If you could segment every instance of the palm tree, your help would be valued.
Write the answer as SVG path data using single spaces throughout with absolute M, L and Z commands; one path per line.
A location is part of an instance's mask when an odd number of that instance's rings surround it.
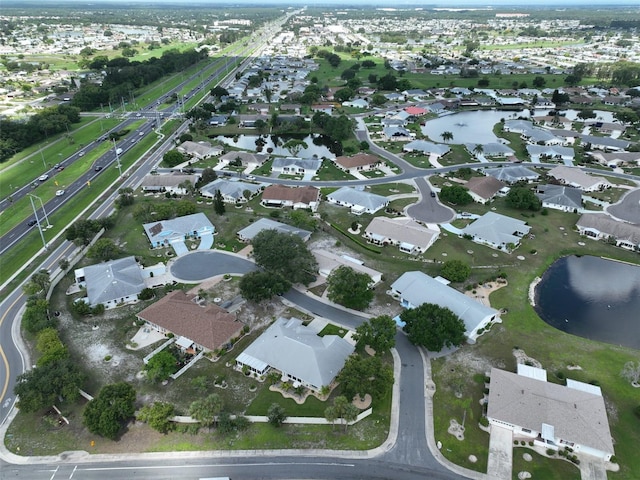
M 447 143 L 453 139 L 453 133 L 449 131 L 446 131 L 442 133 L 441 136 L 444 142 Z
M 480 144 L 478 144 L 474 147 L 473 152 L 476 156 L 476 157 L 483 154 L 484 152 L 483 146 Z

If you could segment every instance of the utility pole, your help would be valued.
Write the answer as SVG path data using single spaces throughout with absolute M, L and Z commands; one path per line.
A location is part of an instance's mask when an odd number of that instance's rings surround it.
M 122 177 L 122 173 L 120 159 L 117 146 L 116 147 L 116 142 L 114 138 L 113 140 L 114 150 L 115 154 L 120 177 Z
M 37 214 L 37 211 L 34 203 L 33 198 L 39 198 L 34 195 L 30 194 L 28 194 L 34 214 L 37 226 L 43 243 L 43 247 L 47 250 L 47 244 L 43 233 L 41 224 Z
M 41 198 L 38 196 L 30 193 L 26 193 L 31 197 L 36 198 L 39 202 L 42 209 L 43 215 L 45 220 L 47 224 L 46 229 L 51 228 L 52 226 L 49 221 L 48 218 L 44 205 Z

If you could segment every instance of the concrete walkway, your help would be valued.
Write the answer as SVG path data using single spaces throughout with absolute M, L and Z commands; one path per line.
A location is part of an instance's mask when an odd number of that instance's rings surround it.
M 582 480 L 607 480 L 607 475 L 604 460 L 583 454 L 579 455 L 580 462 L 579 466 Z
M 491 428 L 487 471 L 490 479 L 501 480 L 512 480 L 513 451 L 513 438 L 511 430 L 494 425 Z

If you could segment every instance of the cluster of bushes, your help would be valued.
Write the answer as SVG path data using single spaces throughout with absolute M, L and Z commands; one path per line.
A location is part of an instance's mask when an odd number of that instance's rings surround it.
M 345 231 L 339 226 L 331 222 L 331 227 L 351 240 L 363 248 L 369 251 L 378 254 L 382 253 L 380 249 L 367 244 L 363 242 L 358 239 L 353 237 Z
M 85 316 L 92 315 L 98 315 L 104 313 L 106 307 L 102 304 L 99 304 L 93 307 L 84 301 L 81 300 L 77 301 L 71 302 L 71 310 L 75 313 L 79 315 Z

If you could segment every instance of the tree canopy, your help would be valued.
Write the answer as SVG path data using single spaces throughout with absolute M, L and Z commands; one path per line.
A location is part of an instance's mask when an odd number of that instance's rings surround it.
M 441 275 L 452 282 L 464 282 L 469 276 L 471 272 L 471 267 L 466 263 L 460 260 L 447 260 L 443 265 L 441 269 Z
M 255 236 L 252 242 L 253 246 L 253 253 L 256 264 L 262 267 L 269 272 L 276 272 L 286 279 L 293 283 L 300 283 L 307 285 L 315 280 L 317 271 L 317 262 L 301 238 L 297 235 L 279 232 L 271 229 L 262 231 Z
M 275 427 L 280 427 L 286 419 L 287 417 L 285 410 L 280 404 L 276 403 L 272 403 L 269 407 L 267 412 L 268 422 Z
M 147 373 L 147 378 L 153 382 L 162 381 L 168 379 L 170 375 L 176 371 L 176 359 L 170 351 L 164 349 L 152 357 L 145 366 L 144 368 Z
M 363 397 L 368 393 L 373 396 L 382 394 L 389 386 L 393 384 L 393 370 L 391 366 L 383 364 L 380 356 L 368 357 L 355 354 L 349 357 L 340 373 L 338 374 L 337 379 L 340 384 L 343 393 L 348 399 L 353 398 L 357 395 Z
M 176 166 L 182 163 L 184 163 L 185 159 L 182 153 L 177 150 L 173 149 L 168 151 L 163 155 L 163 159 L 162 164 L 167 167 L 171 168 Z
M 144 405 L 138 414 L 137 419 L 148 424 L 152 428 L 161 433 L 165 434 L 172 429 L 173 424 L 169 419 L 174 416 L 175 409 L 173 405 L 169 403 L 159 402 L 155 402 L 151 405 Z
M 367 345 L 374 349 L 377 355 L 382 355 L 395 346 L 396 324 L 394 320 L 388 315 L 381 315 L 364 322 L 356 328 L 356 332 L 354 338 L 358 344 Z
M 97 434 L 110 439 L 115 439 L 126 421 L 134 415 L 135 410 L 136 392 L 130 384 L 123 382 L 104 386 L 96 397 L 87 404 L 83 413 L 83 422 L 90 432 Z
M 213 393 L 204 398 L 193 401 L 189 408 L 189 413 L 191 417 L 199 421 L 201 425 L 208 427 L 214 425 L 217 417 L 223 408 L 223 402 L 219 395 L 215 393 Z
M 91 246 L 87 252 L 87 256 L 94 259 L 101 261 L 105 261 L 109 260 L 114 259 L 120 254 L 120 249 L 111 238 L 101 238 L 95 242 L 93 246 Z
M 332 271 L 327 279 L 328 289 L 328 298 L 332 301 L 352 309 L 362 310 L 368 307 L 374 296 L 374 292 L 370 287 L 372 280 L 370 276 L 364 273 L 361 273 L 348 266 L 342 265 Z
M 527 210 L 538 211 L 541 207 L 541 201 L 530 188 L 522 187 L 512 187 L 509 191 L 505 199 L 506 204 L 510 207 L 522 210 Z
M 465 342 L 465 327 L 464 322 L 449 309 L 435 304 L 426 303 L 414 308 L 403 311 L 400 317 L 406 323 L 404 330 L 407 334 L 409 339 L 413 344 L 424 346 L 428 350 L 434 352 L 438 352 L 445 346 L 458 346 Z
M 271 298 L 275 295 L 281 294 L 287 291 L 291 288 L 290 282 L 280 274 L 272 272 L 260 271 L 254 271 L 246 274 L 241 278 L 239 286 L 242 296 L 249 301 L 260 302 Z
M 455 205 L 465 205 L 473 202 L 473 199 L 466 188 L 462 186 L 458 185 L 454 185 L 450 186 L 442 186 L 439 196 L 441 200 L 448 202 Z

